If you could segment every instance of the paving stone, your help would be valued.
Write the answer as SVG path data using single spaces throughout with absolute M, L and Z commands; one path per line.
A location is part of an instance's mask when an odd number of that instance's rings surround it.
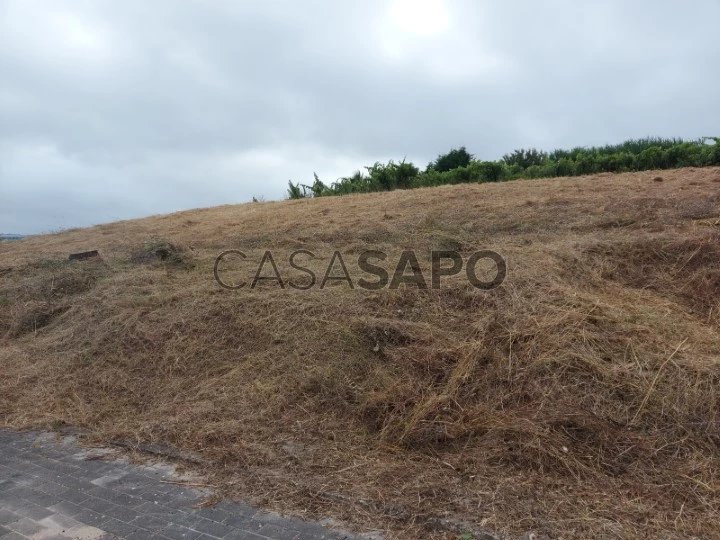
M 6 488 L 10 489 L 13 487 L 17 486 L 17 481 L 23 477 L 23 474 L 10 467 L 4 467 L 0 472 L 2 476 L 6 481 L 11 482 L 11 485 Z
M 98 527 L 107 520 L 107 516 L 94 511 L 88 508 L 83 508 L 79 513 L 73 516 L 73 518 L 83 524 L 91 525 L 91 526 L 100 528 Z
M 39 521 L 38 523 L 49 529 L 63 531 L 68 530 L 82 526 L 83 524 L 69 516 L 62 514 L 55 514 Z
M 142 505 L 137 507 L 136 510 L 139 514 L 144 514 L 151 515 L 155 517 L 161 517 L 166 519 L 169 521 L 180 520 L 189 515 L 191 515 L 179 509 L 170 507 L 157 503 L 146 502 Z
M 63 496 L 68 492 L 68 488 L 59 484 L 52 479 L 48 479 L 37 486 L 36 489 L 50 495 L 54 495 Z
M 119 504 L 127 506 L 138 506 L 144 503 L 144 501 L 138 497 L 134 497 L 126 494 L 117 492 L 111 489 L 94 485 L 93 487 L 82 491 L 91 497 L 95 497 L 115 504 Z
M 161 533 L 162 537 L 171 540 L 196 540 L 204 536 L 204 534 L 193 530 L 187 527 L 173 523 L 164 528 Z
M 0 481 L 0 491 L 4 491 L 10 489 L 16 485 L 12 480 L 8 479 L 6 480 Z
M 251 516 L 238 514 L 231 517 L 224 521 L 224 523 L 233 527 L 241 529 L 247 529 L 252 527 L 251 522 Z
M 7 509 L 0 508 L 0 525 L 6 525 L 10 523 L 18 520 L 22 517 L 18 514 Z
M 241 530 L 236 530 L 232 532 L 225 536 L 223 540 L 269 540 L 267 537 L 256 534 L 249 531 Z
M 197 510 L 196 515 L 214 521 L 218 522 L 225 523 L 231 518 L 235 517 L 235 514 L 229 511 L 222 508 L 212 507 L 204 507 Z
M 15 497 L 22 500 L 32 497 L 36 492 L 31 488 L 26 486 L 17 486 L 4 492 Z
M 50 471 L 55 475 L 60 477 L 64 479 L 68 479 L 72 477 L 73 473 L 77 472 L 80 469 L 76 466 L 58 460 L 52 459 L 48 459 L 50 460 L 40 462 L 41 466 Z
M 261 536 L 265 536 L 274 540 L 297 540 L 300 536 L 300 532 L 296 530 L 286 528 L 271 524 L 265 524 L 261 528 L 255 532 Z
M 163 528 L 170 524 L 168 521 L 151 515 L 138 515 L 130 524 L 146 529 L 156 533 L 160 532 Z
M 193 530 L 219 538 L 221 538 L 233 531 L 233 527 L 220 523 L 202 518 L 195 521 L 192 527 Z
M 297 520 L 290 519 L 274 512 L 259 512 L 252 516 L 252 522 L 262 525 L 274 525 L 279 527 L 292 529 L 293 525 Z
M 137 531 L 130 534 L 125 537 L 125 540 L 146 540 L 149 538 L 162 538 L 158 535 L 154 535 L 149 531 Z
M 82 506 L 98 513 L 102 514 L 114 506 L 111 502 L 105 500 L 90 496 L 88 499 L 82 502 Z
M 64 500 L 64 497 L 61 495 L 48 494 L 40 490 L 36 490 L 36 493 L 32 496 L 32 501 L 38 505 L 44 507 L 48 507 L 58 503 Z
M 11 533 L 5 534 L 1 537 L 0 536 L 0 540 L 27 540 L 27 537 L 18 533 L 14 532 L 9 532 Z
M 40 535 L 33 538 L 33 540 L 78 540 L 77 537 L 72 537 L 67 534 L 57 533 L 50 531 L 45 531 L 44 533 L 40 533 Z
M 17 511 L 17 514 L 30 519 L 38 521 L 53 514 L 53 512 L 44 507 L 34 503 L 28 501 L 25 506 Z
M 128 495 L 137 496 L 145 490 L 147 486 L 148 479 L 141 477 L 126 475 L 115 481 L 110 482 L 104 486 L 114 490 Z
M 106 474 L 92 480 L 91 483 L 96 486 L 101 487 L 106 487 L 109 485 L 114 484 L 116 485 L 125 475 L 125 473 L 113 473 L 109 474 Z
M 70 489 L 76 491 L 77 495 L 87 498 L 87 495 L 82 491 L 91 487 L 90 481 L 81 480 L 71 475 L 66 475 L 58 479 L 58 483 L 65 487 Z
M 0 493 L 0 508 L 11 511 L 15 511 L 21 509 L 24 505 L 23 500 L 11 494 L 7 493 Z
M 29 537 L 38 533 L 46 529 L 46 527 L 42 526 L 38 522 L 24 517 L 19 520 L 6 525 L 13 531 L 18 533 Z
M 102 461 L 90 459 L 78 459 L 77 458 L 76 464 L 81 470 L 83 475 L 89 475 L 97 478 L 106 475 L 109 471 L 115 468 L 111 465 Z
M 97 527 L 106 532 L 122 537 L 126 536 L 137 531 L 145 532 L 150 535 L 150 531 L 142 529 L 135 525 L 133 525 L 118 519 L 105 517 L 107 518 Z
M 192 529 L 198 519 L 194 514 L 190 513 L 183 513 L 177 515 L 173 517 L 172 522 L 178 525 Z
M 173 499 L 165 503 L 165 505 L 170 507 L 175 508 L 182 510 L 191 510 L 196 505 L 202 501 L 202 498 L 201 498 L 187 494 L 178 495 Z
M 135 508 L 131 508 L 125 507 L 121 505 L 113 505 L 105 510 L 104 514 L 109 517 L 128 523 L 132 521 L 140 515 Z
M 69 501 L 62 501 L 58 503 L 47 508 L 55 513 L 71 517 L 79 513 L 82 509 L 82 507 L 76 504 Z
M 167 493 L 153 489 L 148 489 L 139 493 L 138 496 L 139 497 L 146 501 L 154 503 L 166 504 L 175 498 L 172 493 Z
M 106 453 L 100 449 L 81 450 L 72 439 L 56 440 L 54 434 L 25 433 L 21 434 L 0 430 L 0 540 L 11 540 L 36 535 L 44 540 L 90 539 L 103 540 L 163 538 L 169 540 L 330 540 L 359 537 L 331 530 L 318 523 L 289 518 L 270 512 L 262 512 L 244 503 L 224 501 L 213 507 L 194 507 L 213 493 L 207 489 L 197 489 L 175 484 L 174 466 L 160 463 L 139 467 L 117 459 L 109 462 L 86 458 Z

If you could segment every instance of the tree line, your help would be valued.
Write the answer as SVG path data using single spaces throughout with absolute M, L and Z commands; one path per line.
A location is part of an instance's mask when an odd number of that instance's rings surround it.
M 508 180 L 576 176 L 608 172 L 614 173 L 685 167 L 699 167 L 720 165 L 720 137 L 705 137 L 689 142 L 678 138 L 650 138 L 627 140 L 621 144 L 596 147 L 577 147 L 570 150 L 555 150 L 549 153 L 532 148 L 515 150 L 496 161 L 481 161 L 468 152 L 464 146 L 440 155 L 422 170 L 413 164 L 404 160 L 397 162 L 391 160 L 386 164 L 378 162 L 347 177 L 342 177 L 328 185 L 321 181 L 316 173 L 311 184 L 294 183 L 290 180 L 287 194 L 290 199 L 374 192 L 465 183 L 499 182 Z

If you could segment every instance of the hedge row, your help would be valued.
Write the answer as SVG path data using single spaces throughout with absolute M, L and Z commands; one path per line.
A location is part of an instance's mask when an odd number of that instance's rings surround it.
M 618 145 L 584 148 L 579 147 L 571 150 L 558 150 L 548 153 L 532 149 L 516 150 L 497 161 L 479 161 L 462 147 L 441 155 L 422 171 L 412 163 L 404 162 L 376 163 L 348 177 L 341 178 L 329 185 L 324 184 L 316 174 L 311 185 L 289 182 L 288 197 L 292 199 L 312 197 L 384 191 L 464 183 L 494 182 L 511 180 L 585 175 L 606 172 L 614 173 L 685 167 L 699 167 L 720 165 L 720 137 L 707 137 L 694 141 L 653 138 L 630 140 Z

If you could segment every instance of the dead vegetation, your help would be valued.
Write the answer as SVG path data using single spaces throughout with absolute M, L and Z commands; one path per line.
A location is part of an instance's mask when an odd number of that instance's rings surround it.
M 462 524 L 455 529 L 488 529 L 518 536 L 530 530 L 552 538 L 717 538 L 720 515 L 720 352 L 720 232 L 712 223 L 720 217 L 718 169 L 664 171 L 661 183 L 654 173 L 457 186 L 348 197 L 219 207 L 102 226 L 0 245 L 0 424 L 17 428 L 63 424 L 91 429 L 97 441 L 122 440 L 173 447 L 209 460 L 213 484 L 262 505 L 314 516 L 333 516 L 363 526 L 384 526 L 391 538 L 458 537 L 437 525 L 445 518 Z M 351 256 L 369 248 L 387 251 L 390 272 L 401 250 L 460 249 L 463 254 L 490 248 L 506 257 L 509 277 L 493 291 L 474 290 L 461 276 L 443 278 L 441 290 L 351 290 L 343 283 L 302 291 L 266 283 L 255 290 L 226 291 L 213 282 L 213 263 L 220 250 L 233 248 L 246 252 L 245 279 L 251 278 L 266 249 L 272 250 L 281 273 L 292 275 L 287 256 L 294 248 L 318 253 L 315 269 L 321 276 L 335 249 Z M 99 247 L 104 263 L 58 261 L 89 244 Z M 350 263 L 352 277 L 362 277 Z

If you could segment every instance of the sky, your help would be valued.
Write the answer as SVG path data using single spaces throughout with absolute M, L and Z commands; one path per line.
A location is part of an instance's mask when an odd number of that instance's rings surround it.
M 551 149 L 621 142 L 629 138 L 652 136 L 694 138 L 720 135 L 720 0 L 585 0 L 507 0 L 503 2 L 480 0 L 266 0 L 0 0 L 0 233 L 39 233 L 201 207 L 285 198 L 288 181 L 311 184 L 314 171 L 327 184 L 375 162 L 406 159 L 422 168 L 440 154 L 463 145 L 479 159 L 497 159 L 516 148 Z

